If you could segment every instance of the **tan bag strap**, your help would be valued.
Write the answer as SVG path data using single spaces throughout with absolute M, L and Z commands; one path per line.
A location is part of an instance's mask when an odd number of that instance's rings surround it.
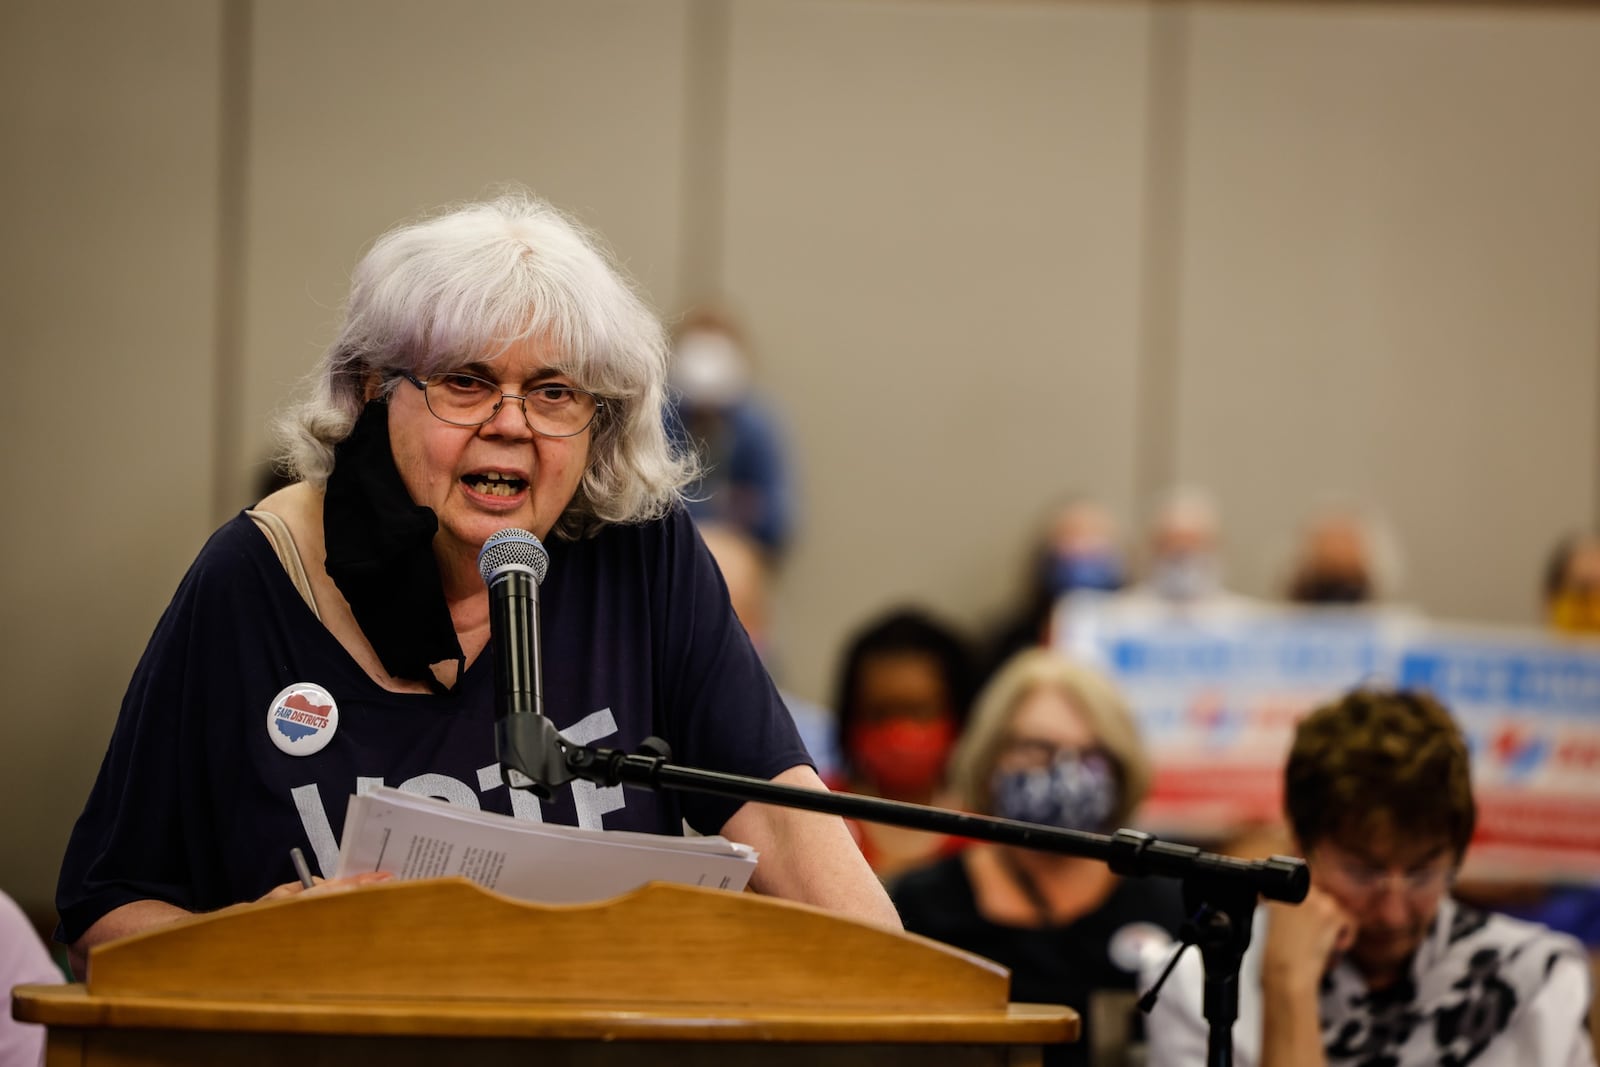
M 245 514 L 252 519 L 268 540 L 290 579 L 314 615 L 320 620 L 320 616 L 307 574 L 287 523 L 279 516 L 271 512 L 259 510 L 246 510 Z

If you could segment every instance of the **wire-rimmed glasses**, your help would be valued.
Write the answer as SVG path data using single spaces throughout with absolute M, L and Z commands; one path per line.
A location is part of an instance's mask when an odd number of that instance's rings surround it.
M 589 427 L 605 403 L 591 392 L 568 384 L 554 381 L 536 385 L 526 394 L 507 393 L 496 383 L 464 372 L 439 372 L 422 380 L 408 373 L 402 376 L 422 391 L 429 410 L 437 418 L 449 424 L 469 428 L 483 425 L 494 418 L 507 398 L 521 400 L 525 420 L 532 431 L 544 437 L 560 438 L 576 436 Z

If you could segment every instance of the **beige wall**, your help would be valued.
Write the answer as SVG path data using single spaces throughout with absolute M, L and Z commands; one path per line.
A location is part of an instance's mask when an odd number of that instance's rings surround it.
M 214 522 L 210 493 L 218 219 L 220 12 L 216 5 L 174 0 L 136 5 L 40 3 L 8 3 L 0 17 L 0 186 L 6 206 L 0 226 L 0 318 L 8 346 L 0 405 L 5 461 L 0 467 L 0 494 L 7 518 L 0 540 L 0 637 L 9 676 L 0 719 L 0 887 L 34 909 L 48 906 L 65 837 L 92 783 L 123 688 L 163 605 Z
M 127 4 L 9 3 L 0 14 L 4 307 L 12 369 L 48 367 L 75 388 L 65 407 L 0 390 L 8 455 L 4 635 L 14 668 L 0 738 L 0 778 L 16 811 L 0 828 L 0 884 L 33 908 L 47 908 L 61 846 L 91 780 L 128 674 L 176 580 L 212 525 L 247 501 L 271 417 L 331 335 L 349 268 L 365 244 L 396 218 L 518 179 L 573 210 L 606 236 L 664 311 L 718 291 L 743 310 L 799 454 L 804 526 L 781 591 L 784 680 L 804 695 L 825 696 L 840 633 L 895 598 L 918 597 L 975 626 L 1005 603 L 1044 500 L 1072 488 L 1102 495 L 1128 518 L 1169 478 L 1203 480 L 1222 496 L 1237 584 L 1266 592 L 1293 518 L 1324 489 L 1368 494 L 1388 506 L 1408 551 L 1413 599 L 1447 616 L 1527 620 L 1540 556 L 1557 533 L 1600 510 L 1600 11 L 1433 5 L 890 2 L 886 0 L 649 0 L 429 3 L 220 0 Z
M 270 453 L 269 417 L 294 391 L 335 331 L 351 267 L 368 244 L 396 221 L 447 203 L 485 195 L 507 181 L 521 181 L 601 231 L 659 306 L 677 303 L 685 121 L 686 2 L 650 0 L 475 0 L 471 3 L 274 1 L 255 5 L 249 161 L 249 195 L 243 414 L 238 430 L 241 454 L 255 461 Z
M 1345 491 L 1384 503 L 1407 551 L 1407 590 L 1428 610 L 1453 618 L 1531 619 L 1541 566 L 1557 531 L 1593 519 L 1600 501 L 1596 407 L 1600 384 L 1600 11 L 1318 5 L 1313 8 L 1208 4 L 1189 19 L 1179 266 L 1176 472 L 1216 488 L 1229 515 L 1232 572 L 1252 591 L 1272 588 L 1293 520 L 1324 490 Z
M 893 600 L 915 599 L 961 619 L 992 609 L 1017 584 L 1018 550 L 1046 499 L 1077 488 L 1130 504 L 1136 418 L 1147 13 L 1140 5 L 988 6 L 940 4 L 793 3 L 735 6 L 731 38 L 722 285 L 751 316 L 767 385 L 787 413 L 799 460 L 805 528 L 787 573 L 779 620 L 786 683 L 819 698 L 829 689 L 840 636 Z

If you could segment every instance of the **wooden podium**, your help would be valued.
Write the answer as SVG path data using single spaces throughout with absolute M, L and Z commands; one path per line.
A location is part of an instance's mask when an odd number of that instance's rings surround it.
M 377 1063 L 390 1067 L 439 1063 L 575 1065 L 816 1064 L 1016 1065 L 1038 1063 L 1042 1045 L 1077 1039 L 1079 1018 L 1066 1007 L 1008 1004 L 1009 974 L 997 964 L 920 937 L 886 931 L 808 906 L 747 894 L 656 883 L 607 902 L 556 907 L 518 902 L 454 878 L 383 885 L 229 908 L 103 945 L 92 951 L 87 985 L 16 987 L 13 1015 L 49 1027 L 46 1067 L 169 1064 L 291 1065 Z

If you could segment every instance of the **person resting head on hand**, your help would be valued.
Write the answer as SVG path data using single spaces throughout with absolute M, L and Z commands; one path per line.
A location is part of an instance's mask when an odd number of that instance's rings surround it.
M 1239 1018 L 1234 1028 L 1235 1064 L 1277 1067 L 1382 1063 L 1400 1067 L 1471 1063 L 1476 1067 L 1594 1064 L 1585 1021 L 1590 996 L 1587 960 L 1576 941 L 1532 923 L 1481 912 L 1453 899 L 1450 890 L 1474 832 L 1476 817 L 1466 740 L 1444 706 L 1421 690 L 1358 689 L 1312 712 L 1299 723 L 1285 769 L 1284 800 L 1288 823 L 1313 880 L 1304 903 L 1261 908 L 1241 973 Z M 1204 1062 L 1207 1029 L 1201 1014 L 1201 969 L 1191 952 L 1163 989 L 1148 1027 L 1152 1067 Z

